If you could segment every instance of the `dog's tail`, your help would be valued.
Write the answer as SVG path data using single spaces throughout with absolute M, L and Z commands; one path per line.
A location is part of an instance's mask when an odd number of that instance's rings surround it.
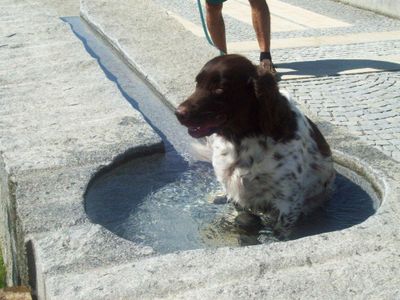
M 193 151 L 193 156 L 198 160 L 202 161 L 211 162 L 212 160 L 212 154 L 213 152 L 210 138 L 206 137 L 207 138 L 198 139 L 191 144 Z

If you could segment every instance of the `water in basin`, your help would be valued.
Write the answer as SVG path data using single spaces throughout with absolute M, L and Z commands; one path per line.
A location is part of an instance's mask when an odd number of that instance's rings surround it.
M 177 155 L 171 152 L 165 155 L 159 154 L 136 160 L 126 164 L 95 180 L 86 194 L 86 211 L 93 222 L 101 224 L 113 232 L 122 237 L 144 245 L 150 246 L 159 253 L 166 253 L 174 251 L 212 247 L 250 245 L 260 243 L 268 243 L 276 241 L 268 228 L 256 232 L 247 232 L 238 228 L 234 221 L 235 210 L 231 204 L 215 204 L 211 201 L 221 190 L 209 163 L 188 163 Z M 376 204 L 366 191 L 343 175 L 338 173 L 333 194 L 325 206 L 300 222 L 291 238 L 295 238 L 342 229 L 361 223 L 374 213 Z

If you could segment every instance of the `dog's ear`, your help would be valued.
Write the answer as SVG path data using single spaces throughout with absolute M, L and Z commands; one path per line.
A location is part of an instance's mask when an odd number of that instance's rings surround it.
M 258 105 L 259 106 L 258 113 L 259 126 L 264 134 L 273 138 L 276 140 L 285 140 L 291 137 L 297 127 L 294 114 L 291 110 L 288 101 L 280 94 L 277 82 L 274 76 L 271 72 L 265 70 L 264 68 L 258 67 L 257 73 L 257 77 L 253 79 L 254 85 L 254 89 Z

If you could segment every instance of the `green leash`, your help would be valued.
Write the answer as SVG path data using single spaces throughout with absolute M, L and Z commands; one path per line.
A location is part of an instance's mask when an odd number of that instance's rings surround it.
M 207 26 L 205 21 L 202 7 L 201 0 L 197 0 L 197 3 L 199 12 L 202 25 L 203 29 L 203 31 L 207 40 L 209 44 L 216 48 L 217 48 L 210 37 L 208 31 Z M 220 50 L 220 56 L 225 55 L 225 53 L 224 52 Z

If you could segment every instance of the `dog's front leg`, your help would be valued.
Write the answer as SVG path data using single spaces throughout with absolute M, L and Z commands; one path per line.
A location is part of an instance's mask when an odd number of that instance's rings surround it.
M 287 240 L 289 237 L 294 227 L 300 216 L 301 212 L 301 207 L 300 203 L 302 196 L 298 196 L 292 201 L 285 201 L 285 205 L 280 205 L 279 214 L 276 225 L 274 227 L 274 234 L 278 239 L 283 240 Z
M 226 193 L 226 192 L 221 190 L 214 193 L 211 193 L 208 197 L 208 202 L 210 203 L 219 205 L 220 204 L 226 204 L 228 201 L 228 197 Z

